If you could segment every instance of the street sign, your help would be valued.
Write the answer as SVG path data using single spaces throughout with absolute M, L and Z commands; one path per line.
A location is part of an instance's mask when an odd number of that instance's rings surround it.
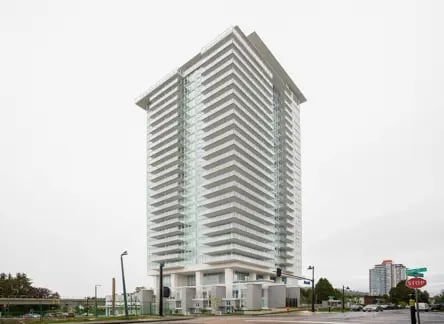
M 406 286 L 410 288 L 415 289 L 420 288 L 426 285 L 427 283 L 428 282 L 424 279 L 420 278 L 412 278 L 406 281 Z
M 427 270 L 428 269 L 424 267 L 424 268 L 408 269 L 406 271 L 407 274 L 415 272 L 426 272 Z
M 307 285 L 311 284 L 311 281 L 307 280 L 304 280 L 304 284 L 309 284 Z
M 420 278 L 424 277 L 424 274 L 423 273 L 415 272 L 411 272 L 413 273 L 408 273 L 407 276 L 414 277 L 422 277 Z

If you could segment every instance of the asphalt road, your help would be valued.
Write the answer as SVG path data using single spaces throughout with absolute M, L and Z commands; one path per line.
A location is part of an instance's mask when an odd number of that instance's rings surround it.
M 409 310 L 388 310 L 390 311 L 368 313 L 364 312 L 328 313 L 295 312 L 281 315 L 259 316 L 228 316 L 204 317 L 181 321 L 175 321 L 170 323 L 197 324 L 201 324 L 205 323 L 212 324 L 283 324 L 299 323 L 306 324 L 336 324 L 340 323 L 361 324 L 407 324 L 411 323 Z M 421 324 L 444 324 L 444 312 L 420 312 Z

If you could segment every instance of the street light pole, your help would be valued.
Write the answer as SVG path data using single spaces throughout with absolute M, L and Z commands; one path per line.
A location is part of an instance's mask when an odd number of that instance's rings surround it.
M 342 312 L 346 311 L 345 310 L 345 289 L 349 290 L 350 288 L 347 286 L 346 288 L 343 284 L 342 289 Z
M 311 311 L 314 312 L 315 312 L 315 294 L 314 277 L 314 271 L 315 267 L 311 265 L 308 268 L 308 270 L 312 270 L 312 300 Z
M 95 286 L 95 317 L 97 317 L 97 287 L 102 286 L 97 284 Z
M 128 310 L 127 299 L 125 282 L 124 269 L 123 260 L 123 256 L 128 255 L 127 250 L 120 254 L 122 255 L 120 256 L 121 260 L 121 268 L 122 276 L 123 290 L 124 298 L 125 316 L 127 320 L 128 318 Z

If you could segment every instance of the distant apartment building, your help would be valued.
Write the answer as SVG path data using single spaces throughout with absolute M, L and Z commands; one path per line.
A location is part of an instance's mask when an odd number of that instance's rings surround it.
M 285 273 L 301 276 L 301 177 L 300 106 L 306 99 L 273 55 L 255 32 L 247 36 L 237 27 L 232 27 L 190 60 L 159 82 L 139 98 L 136 103 L 147 112 L 147 216 L 148 274 L 155 277 L 158 283 L 159 264 L 164 263 L 164 283 L 171 288 L 176 300 L 175 308 L 186 309 L 208 306 L 215 297 L 227 305 L 243 305 L 244 283 L 273 284 L 277 267 Z M 267 300 L 267 293 L 262 288 L 258 291 L 259 299 Z M 296 285 L 297 281 L 289 278 L 288 282 Z
M 374 268 L 369 270 L 369 288 L 371 296 L 381 296 L 386 294 L 388 295 L 391 288 L 396 286 L 400 281 L 407 279 L 406 272 L 406 267 L 401 264 L 395 264 L 390 260 L 385 260 L 380 264 L 375 265 Z

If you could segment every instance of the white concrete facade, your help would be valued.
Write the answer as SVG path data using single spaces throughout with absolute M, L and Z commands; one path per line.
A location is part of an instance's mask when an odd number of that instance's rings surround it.
M 236 292 L 234 281 L 270 280 L 278 266 L 290 274 L 301 275 L 301 164 L 300 141 L 300 105 L 306 99 L 255 32 L 247 36 L 237 26 L 228 30 L 198 54 L 149 90 L 136 101 L 147 113 L 147 167 L 148 275 L 158 276 L 159 263 L 164 263 L 165 284 L 174 289 L 195 287 L 195 299 L 203 298 L 208 287 L 223 285 L 226 300 L 232 298 Z

